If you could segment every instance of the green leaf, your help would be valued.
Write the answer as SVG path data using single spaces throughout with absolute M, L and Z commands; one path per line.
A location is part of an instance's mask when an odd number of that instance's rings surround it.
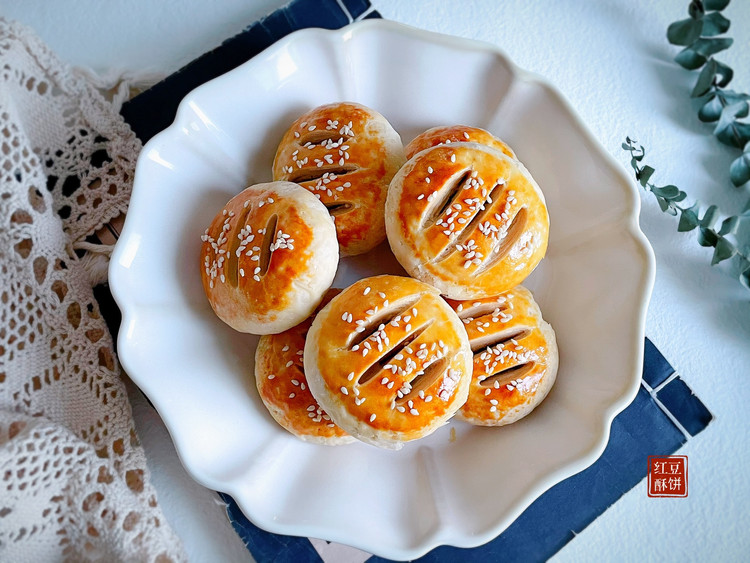
M 736 216 L 730 216 L 723 221 L 720 229 L 718 235 L 725 236 L 730 234 L 734 234 L 737 230 L 740 221 L 740 217 Z
M 717 243 L 718 237 L 714 231 L 708 228 L 700 227 L 698 237 L 698 241 L 701 246 L 708 247 L 714 247 Z
M 740 272 L 739 277 L 740 282 L 747 288 L 750 289 L 750 265 Z
M 723 237 L 718 237 L 712 258 L 711 265 L 715 265 L 724 260 L 731 258 L 736 252 L 736 246 L 730 241 Z
M 714 78 L 717 71 L 717 62 L 715 59 L 711 58 L 703 68 L 699 75 L 694 88 L 691 93 L 691 97 L 699 97 L 704 95 L 709 92 L 714 83 Z
M 716 245 L 718 238 L 715 232 L 710 229 L 706 229 L 701 227 L 700 226 L 697 239 L 699 244 L 704 247 L 713 247 Z
M 736 121 L 737 117 L 746 117 L 750 108 L 747 101 L 740 101 L 723 108 L 719 121 L 716 126 L 714 132 L 715 136 L 723 143 L 734 147 L 741 148 L 750 140 L 750 125 Z
M 724 102 L 724 105 L 730 105 L 742 101 L 750 101 L 750 95 L 743 93 L 739 93 L 733 90 L 722 90 L 719 94 Z
M 702 2 L 698 0 L 692 0 L 688 7 L 688 12 L 691 18 L 697 19 L 701 19 L 705 12 L 705 10 Z
M 682 192 L 676 186 L 672 185 L 666 185 L 668 186 L 658 187 L 655 186 L 650 189 L 656 196 L 662 197 L 668 200 L 674 200 L 681 196 Z M 680 198 L 684 200 L 684 197 Z
M 716 63 L 716 74 L 721 77 L 718 81 L 715 81 L 716 85 L 723 88 L 729 84 L 733 77 L 733 69 L 727 65 L 713 59 Z
M 703 25 L 702 21 L 690 18 L 671 23 L 668 28 L 667 33 L 668 41 L 674 45 L 686 46 L 689 45 L 701 36 Z
M 678 53 L 674 60 L 681 66 L 689 70 L 694 70 L 701 67 L 706 61 L 707 57 L 695 52 L 692 47 L 687 47 Z
M 697 213 L 699 207 L 696 202 L 694 205 L 686 209 L 682 209 L 678 225 L 678 232 L 687 232 L 692 230 L 699 225 L 699 219 Z
M 705 10 L 723 10 L 730 2 L 730 0 L 703 0 L 703 6 Z
M 689 47 L 698 54 L 707 57 L 729 48 L 733 42 L 733 38 L 700 38 Z
M 700 221 L 701 227 L 708 229 L 712 228 L 718 216 L 718 209 L 716 205 L 710 205 L 706 210 L 703 217 Z
M 699 110 L 698 115 L 699 119 L 704 123 L 715 122 L 720 118 L 723 107 L 720 97 L 716 94 L 712 94 Z
M 706 15 L 702 20 L 703 24 L 701 34 L 705 37 L 710 37 L 719 35 L 726 32 L 730 26 L 730 20 L 725 17 L 719 12 L 713 12 Z
M 653 167 L 647 165 L 643 167 L 640 171 L 636 172 L 636 178 L 644 188 L 655 170 Z
M 750 148 L 744 153 L 730 164 L 730 177 L 733 184 L 737 187 L 741 186 L 750 180 Z

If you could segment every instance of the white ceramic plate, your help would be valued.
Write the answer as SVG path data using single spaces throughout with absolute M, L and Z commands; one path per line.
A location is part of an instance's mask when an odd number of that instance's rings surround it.
M 318 537 L 344 543 L 390 558 L 414 558 L 439 545 L 476 546 L 498 535 L 543 491 L 594 462 L 607 444 L 611 420 L 634 398 L 640 381 L 645 313 L 653 279 L 653 253 L 637 225 L 639 198 L 622 171 L 597 143 L 552 86 L 518 69 L 493 46 L 416 30 L 390 22 L 371 20 L 337 31 L 307 30 L 294 33 L 241 67 L 196 89 L 183 100 L 173 125 L 146 144 L 139 159 L 127 222 L 111 263 L 109 282 L 124 316 L 118 342 L 121 363 L 162 415 L 187 471 L 205 486 L 231 494 L 254 524 L 276 533 Z M 257 337 L 235 333 L 214 316 L 201 289 L 198 262 L 201 232 L 228 199 L 249 184 L 270 180 L 273 154 L 283 132 L 298 115 L 316 105 L 341 100 L 357 101 L 378 110 L 390 120 L 405 142 L 434 125 L 461 123 L 484 127 L 509 142 L 543 189 L 552 219 L 548 254 L 527 282 L 558 336 L 560 367 L 556 386 L 541 407 L 521 422 L 497 430 L 453 422 L 394 453 L 363 444 L 331 448 L 303 443 L 279 427 L 265 410 L 254 389 L 253 360 Z M 343 260 L 334 286 L 343 287 L 363 276 L 386 272 L 403 273 L 385 244 L 368 255 Z

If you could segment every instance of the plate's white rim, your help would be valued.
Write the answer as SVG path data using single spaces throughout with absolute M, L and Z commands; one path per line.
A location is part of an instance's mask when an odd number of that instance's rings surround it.
M 440 527 L 417 546 L 402 548 L 371 543 L 364 538 L 345 537 L 336 530 L 318 528 L 314 525 L 293 525 L 264 520 L 255 513 L 253 506 L 243 501 L 240 477 L 221 482 L 201 473 L 185 463 L 176 438 L 179 434 L 168 420 L 163 421 L 174 443 L 181 462 L 193 479 L 204 486 L 227 493 L 235 499 L 245 515 L 255 524 L 270 532 L 288 535 L 323 538 L 355 547 L 391 559 L 414 559 L 441 545 L 453 545 L 459 547 L 475 547 L 489 541 L 501 533 L 537 498 L 552 486 L 590 466 L 600 457 L 608 442 L 613 419 L 633 401 L 640 386 L 643 359 L 646 315 L 655 277 L 655 259 L 652 247 L 639 227 L 640 196 L 622 167 L 600 144 L 564 96 L 543 77 L 520 68 L 497 46 L 487 42 L 467 39 L 424 30 L 388 20 L 371 19 L 356 22 L 338 30 L 311 28 L 293 32 L 247 62 L 221 76 L 211 80 L 211 84 L 230 80 L 234 74 L 246 72 L 277 51 L 286 48 L 291 44 L 319 37 L 332 38 L 342 42 L 351 40 L 357 35 L 379 29 L 397 33 L 427 42 L 469 51 L 489 52 L 500 58 L 517 80 L 535 83 L 544 88 L 559 102 L 573 119 L 574 126 L 620 181 L 620 185 L 630 197 L 631 208 L 626 221 L 627 231 L 641 252 L 644 264 L 638 288 L 642 298 L 638 306 L 632 354 L 632 381 L 626 393 L 603 413 L 601 438 L 587 454 L 551 473 L 514 506 L 488 525 L 484 531 L 470 536 L 452 534 L 450 528 Z M 122 314 L 121 326 L 127 326 L 134 314 L 123 298 L 127 291 L 118 281 L 119 261 L 130 233 L 127 219 L 120 238 L 113 252 L 109 269 L 111 292 Z M 201 85 L 189 93 L 180 103 L 173 123 L 146 143 L 137 160 L 133 197 L 139 197 L 137 168 L 153 147 L 159 144 L 179 122 L 186 107 L 206 86 Z M 139 380 L 138 375 L 130 371 L 128 358 L 120 356 L 120 361 L 126 372 L 159 410 L 159 399 L 150 395 L 148 380 Z M 121 330 L 118 337 L 118 349 L 127 348 L 125 332 Z

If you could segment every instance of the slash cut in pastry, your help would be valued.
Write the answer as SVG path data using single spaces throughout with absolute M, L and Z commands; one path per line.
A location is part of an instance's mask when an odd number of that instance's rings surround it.
M 279 333 L 301 322 L 311 314 L 334 279 L 338 265 L 338 249 L 333 222 L 325 207 L 306 190 L 291 182 L 273 182 L 249 187 L 230 200 L 215 217 L 201 238 L 203 242 L 200 255 L 202 284 L 211 306 L 219 318 L 238 331 L 257 334 Z
M 425 149 L 442 144 L 446 144 L 462 142 L 473 142 L 494 147 L 513 159 L 517 158 L 514 152 L 507 144 L 484 129 L 463 125 L 453 125 L 451 126 L 440 126 L 432 128 L 415 137 L 405 148 L 407 160 L 412 158 L 415 154 Z
M 529 414 L 547 395 L 555 381 L 558 368 L 558 350 L 554 331 L 550 325 L 543 320 L 540 310 L 530 291 L 522 286 L 518 286 L 510 291 L 500 295 L 475 301 L 447 301 L 464 322 L 473 354 L 473 373 L 468 400 L 456 416 L 475 425 L 498 426 L 510 424 Z
M 331 421 L 330 417 L 319 405 L 308 388 L 303 363 L 303 353 L 306 336 L 313 321 L 314 314 L 301 323 L 279 334 L 261 336 L 256 350 L 255 361 L 255 370 L 256 384 L 260 397 L 272 416 L 283 428 L 304 441 L 326 445 L 339 445 L 356 441 Z M 341 290 L 329 289 L 319 307 L 329 302 Z
M 396 258 L 410 275 L 432 285 L 450 298 L 467 299 L 496 295 L 517 286 L 533 271 L 546 252 L 549 229 L 549 218 L 543 194 L 534 180 L 522 164 L 496 149 L 475 143 L 452 143 L 435 146 L 419 152 L 402 167 L 392 181 L 386 204 L 386 227 L 389 244 Z
M 332 420 L 351 435 L 367 443 L 385 448 L 398 449 L 406 442 L 426 436 L 445 423 L 466 401 L 471 375 L 471 353 L 467 335 L 457 315 L 432 287 L 411 278 L 385 275 L 359 280 L 336 297 L 317 315 L 306 340 L 304 356 L 305 371 L 311 391 Z
M 296 120 L 282 138 L 273 163 L 274 180 L 284 180 L 298 183 L 317 196 L 334 218 L 341 255 L 360 255 L 373 248 L 385 239 L 384 219 L 383 215 L 387 189 L 392 178 L 405 160 L 402 142 L 399 135 L 381 114 L 360 104 L 341 102 L 321 106 L 306 113 Z

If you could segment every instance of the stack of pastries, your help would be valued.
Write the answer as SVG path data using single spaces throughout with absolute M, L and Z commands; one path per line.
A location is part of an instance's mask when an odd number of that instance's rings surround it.
M 273 419 L 301 440 L 333 446 L 357 441 L 397 450 L 407 442 L 425 437 L 454 417 L 475 425 L 498 426 L 513 423 L 530 413 L 548 394 L 557 375 L 558 355 L 555 335 L 529 290 L 520 285 L 545 256 L 549 233 L 549 219 L 543 192 L 509 146 L 483 129 L 462 125 L 435 127 L 422 133 L 404 147 L 399 135 L 382 114 L 359 104 L 344 101 L 315 108 L 296 119 L 281 139 L 272 165 L 273 181 L 248 187 L 220 209 L 202 237 L 201 276 L 208 301 L 219 318 L 237 330 L 261 335 L 254 362 L 257 391 Z M 409 276 L 382 275 L 361 279 L 345 289 L 331 289 L 340 257 L 366 253 L 387 238 L 391 251 Z

